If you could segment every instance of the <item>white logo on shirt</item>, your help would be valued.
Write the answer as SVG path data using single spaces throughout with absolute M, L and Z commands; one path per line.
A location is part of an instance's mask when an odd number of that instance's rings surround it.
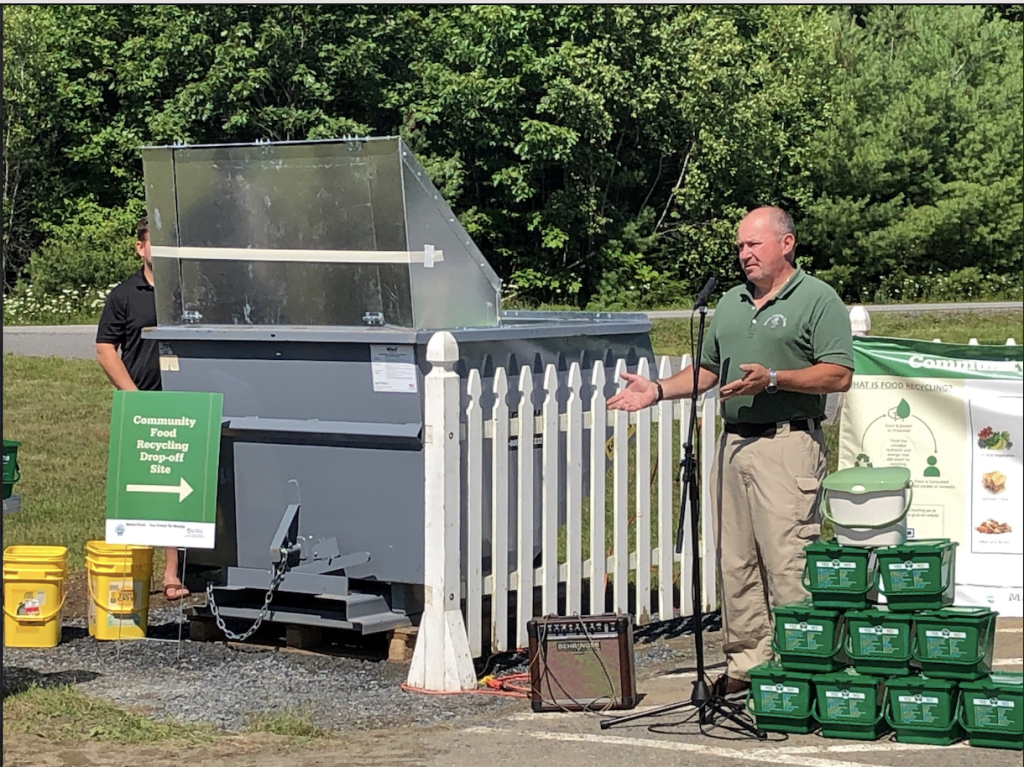
M 787 323 L 786 317 L 781 314 L 774 314 L 766 319 L 764 322 L 764 326 L 769 328 L 786 327 Z

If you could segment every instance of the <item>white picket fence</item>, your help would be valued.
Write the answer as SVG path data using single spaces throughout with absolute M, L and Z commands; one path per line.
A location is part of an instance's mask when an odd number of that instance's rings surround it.
M 586 382 L 578 362 L 571 363 L 566 375 L 550 365 L 540 374 L 519 374 L 516 385 L 520 403 L 540 404 L 533 416 L 522 417 L 508 406 L 511 383 L 500 365 L 485 386 L 478 370 L 471 370 L 464 384 L 455 369 L 460 353 L 453 335 L 440 331 L 429 342 L 426 356 L 432 367 L 424 382 L 425 430 L 425 606 L 408 681 L 411 686 L 442 692 L 474 688 L 473 657 L 528 646 L 527 622 L 536 615 L 583 613 L 585 588 L 589 614 L 610 610 L 633 615 L 639 624 L 692 614 L 692 549 L 687 522 L 681 555 L 675 552 L 678 468 L 689 422 L 689 401 L 671 401 L 631 414 L 607 411 L 605 390 L 610 389 L 603 360 L 595 361 Z M 708 483 L 713 451 L 717 402 L 714 389 L 701 398 L 699 420 L 711 431 L 700 441 L 697 458 L 701 492 L 700 572 L 704 612 L 716 609 L 718 601 Z M 689 355 L 679 358 L 657 357 L 658 378 L 666 378 L 689 364 Z M 871 317 L 859 305 L 850 310 L 853 334 L 868 335 Z M 614 363 L 615 388 L 621 388 L 625 359 Z M 648 360 L 641 359 L 634 371 L 651 378 Z M 539 464 L 530 448 L 539 437 L 541 454 Z M 607 485 L 606 447 L 611 454 L 610 489 Z M 828 410 L 831 419 L 842 400 L 834 397 Z M 512 630 L 509 626 L 511 595 L 516 596 Z M 584 552 L 585 520 L 590 542 Z M 559 537 L 564 541 L 564 557 L 559 557 Z M 510 504 L 510 484 L 515 491 L 515 505 Z M 540 606 L 532 599 L 539 590 Z M 605 602 L 610 582 L 610 606 Z
M 527 646 L 527 622 L 537 614 L 584 614 L 585 595 L 590 614 L 610 610 L 634 615 L 639 624 L 692 613 L 692 549 L 687 522 L 682 554 L 675 553 L 678 493 L 674 493 L 689 417 L 690 401 L 667 401 L 636 413 L 606 410 L 607 372 L 602 360 L 596 360 L 585 381 L 578 361 L 560 374 L 553 364 L 536 376 L 526 366 L 515 382 L 520 412 L 509 409 L 510 380 L 504 367 L 497 367 L 486 387 L 478 369 L 470 370 L 463 389 L 454 365 L 459 350 L 453 336 L 443 331 L 432 338 L 426 352 L 432 368 L 424 383 L 427 466 L 425 508 L 442 532 L 433 539 L 428 518 L 426 605 L 444 604 L 444 618 L 429 626 L 421 622 L 409 684 L 430 689 L 466 689 L 461 682 L 471 677 L 471 658 Z M 709 491 L 701 482 L 701 584 L 705 611 L 717 608 L 717 596 Z M 713 425 L 710 437 L 699 441 L 701 476 L 711 465 L 717 402 L 711 391 L 701 400 L 700 422 Z M 679 358 L 657 357 L 658 378 L 666 378 L 689 364 L 689 355 Z M 450 642 L 459 631 L 465 631 L 446 652 L 447 671 L 437 662 L 438 642 Z M 625 359 L 614 363 L 615 389 L 621 388 Z M 632 371 L 651 378 L 648 359 L 640 359 Z M 489 639 L 485 642 L 485 603 L 489 608 Z M 510 508 L 509 482 L 514 482 L 514 508 Z M 510 630 L 510 595 L 516 596 Z M 540 459 L 530 448 L 539 437 Z M 564 554 L 559 557 L 560 527 Z M 582 548 L 589 529 L 589 546 Z

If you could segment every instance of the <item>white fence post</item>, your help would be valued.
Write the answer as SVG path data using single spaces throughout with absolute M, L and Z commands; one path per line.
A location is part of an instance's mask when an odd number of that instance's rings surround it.
M 612 494 L 613 510 L 612 528 L 613 536 L 612 544 L 613 580 L 613 609 L 624 614 L 629 613 L 628 604 L 629 584 L 628 580 L 629 558 L 628 524 L 629 520 L 628 498 L 629 428 L 629 413 L 623 410 L 614 410 L 611 416 L 613 427 Z M 625 359 L 618 359 L 615 369 L 615 381 L 617 390 L 621 391 L 626 386 L 621 374 L 627 370 Z
M 863 305 L 854 305 L 849 311 L 852 337 L 861 337 L 869 335 L 871 328 L 871 321 L 869 311 Z M 828 425 L 835 423 L 841 412 L 844 399 L 843 393 L 833 392 L 826 396 L 824 423 Z
M 597 361 L 593 367 L 591 376 L 592 386 L 592 396 L 590 405 L 591 419 L 590 514 L 590 559 L 591 563 L 590 612 L 596 614 L 605 612 L 606 596 L 606 555 L 605 548 L 606 530 L 605 519 L 606 501 L 605 448 L 608 411 L 605 404 L 604 389 L 606 382 L 604 365 Z
M 651 446 L 651 417 L 653 408 L 646 408 L 636 413 L 635 451 L 635 534 L 636 556 L 635 589 L 635 612 L 637 625 L 647 625 L 651 620 L 651 516 L 650 512 L 651 472 L 650 450 Z M 638 374 L 646 378 L 651 378 L 648 360 L 642 356 L 637 367 Z
M 854 305 L 849 312 L 852 335 L 857 336 L 865 336 L 869 334 L 871 329 L 871 322 L 869 313 L 865 307 L 860 305 Z
M 567 508 L 566 521 L 567 580 L 566 591 L 566 614 L 571 615 L 582 612 L 583 555 L 582 550 L 582 514 L 583 494 L 582 481 L 583 431 L 582 398 L 582 376 L 579 362 L 575 361 L 571 364 L 568 376 L 568 384 L 566 452 L 566 504 Z
M 674 400 L 662 400 L 658 405 L 658 444 L 657 461 L 658 481 L 657 526 L 659 543 L 657 553 L 659 603 L 658 612 L 660 620 L 670 620 L 674 614 L 673 576 L 675 532 L 673 521 L 674 504 L 673 491 L 676 466 L 673 448 L 673 425 L 675 405 Z M 673 374 L 670 357 L 662 356 L 658 363 L 658 379 L 665 380 Z
M 427 359 L 433 367 L 424 380 L 424 466 L 425 470 L 424 527 L 424 606 L 408 680 L 409 686 L 433 691 L 456 692 L 476 688 L 475 671 L 460 602 L 460 525 L 461 503 L 460 448 L 460 380 L 453 368 L 459 357 L 457 342 L 449 332 L 440 332 L 433 335 L 427 345 Z

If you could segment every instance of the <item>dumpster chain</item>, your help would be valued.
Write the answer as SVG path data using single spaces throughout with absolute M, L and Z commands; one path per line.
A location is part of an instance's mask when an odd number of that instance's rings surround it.
M 213 593 L 213 584 L 208 582 L 206 592 L 207 604 L 216 622 L 218 629 L 231 641 L 243 642 L 252 636 L 258 629 L 269 612 L 270 605 L 277 589 L 283 580 L 288 568 L 286 549 L 281 550 L 281 559 L 273 569 L 269 588 L 265 596 L 263 605 L 252 626 L 242 634 L 236 634 L 228 629 L 215 601 Z

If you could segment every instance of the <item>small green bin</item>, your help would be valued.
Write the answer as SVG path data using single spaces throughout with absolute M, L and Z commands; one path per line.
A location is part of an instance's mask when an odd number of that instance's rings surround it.
M 881 606 L 862 610 L 851 610 L 846 613 L 845 648 L 852 665 L 859 673 L 886 676 L 904 676 L 911 674 L 912 645 L 914 636 L 913 629 L 913 618 L 910 614 L 893 612 Z
M 3 439 L 3 499 L 9 499 L 13 492 L 13 487 L 20 479 L 20 467 L 18 463 L 18 450 L 21 444 L 20 442 L 11 440 Z
M 749 670 L 751 686 L 746 703 L 747 708 L 754 717 L 759 728 L 767 732 L 792 733 L 811 733 L 817 728 L 812 715 L 813 687 L 811 674 L 784 669 L 777 661 L 771 661 Z
M 914 620 L 915 632 L 912 654 L 920 665 L 923 673 L 934 678 L 972 680 L 987 675 L 991 670 L 994 640 L 994 630 L 997 613 L 988 608 L 972 607 L 948 607 L 940 610 L 917 613 Z
M 1020 750 L 1024 747 L 1024 721 L 1021 716 L 1024 705 L 1024 675 L 1020 672 L 997 672 L 978 680 L 960 683 L 961 696 L 957 719 L 966 731 L 971 746 Z
M 803 578 L 804 585 L 810 593 L 813 606 L 822 608 L 862 609 L 870 606 L 869 592 L 875 588 L 875 561 L 870 549 L 848 546 L 822 541 L 818 541 L 805 546 L 806 560 Z
M 878 591 L 885 596 L 887 606 L 894 611 L 911 612 L 921 610 L 937 610 L 952 604 L 954 599 L 955 553 L 957 543 L 948 539 L 920 539 L 899 545 L 876 549 Z
M 964 731 L 957 719 L 957 710 L 960 694 L 956 681 L 935 679 L 920 675 L 886 679 L 887 696 L 886 719 L 896 734 L 896 740 L 900 742 L 944 746 L 956 743 L 964 737 Z
M 837 670 L 845 664 L 837 656 L 842 646 L 842 613 L 836 610 L 830 610 L 813 607 L 809 599 L 773 608 L 774 620 L 774 631 L 772 639 L 772 646 L 784 669 L 791 671 L 803 671 L 821 673 Z
M 884 714 L 885 696 L 885 684 L 882 678 L 869 675 L 861 675 L 850 667 L 836 672 L 813 676 L 812 680 L 815 688 L 815 701 L 812 714 L 821 727 L 821 735 L 825 737 L 861 740 L 876 740 L 890 730 Z

